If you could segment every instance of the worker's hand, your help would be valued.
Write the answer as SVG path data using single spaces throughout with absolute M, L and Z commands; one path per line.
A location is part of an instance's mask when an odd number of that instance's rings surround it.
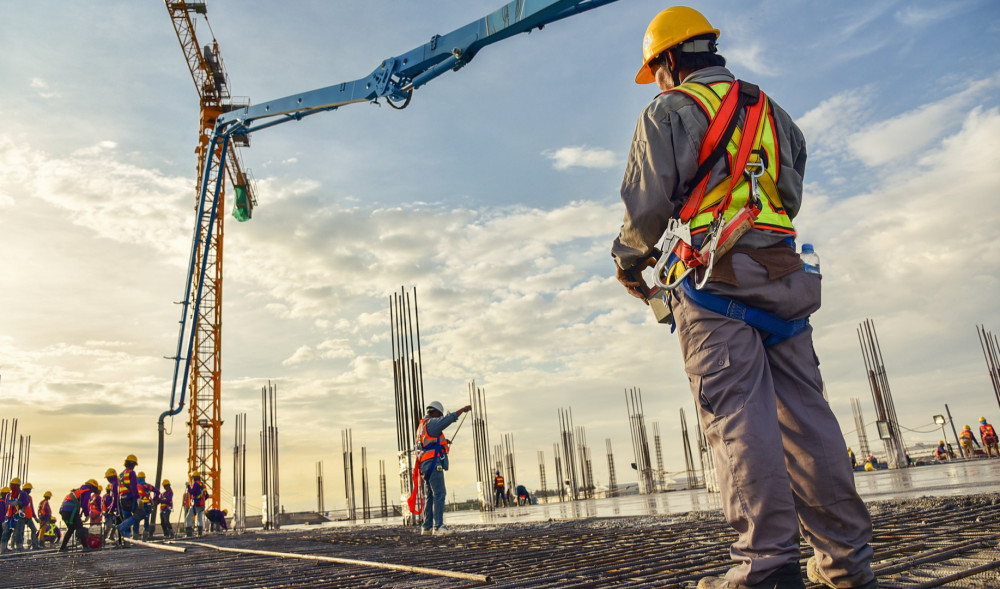
M 637 264 L 626 270 L 617 267 L 617 278 L 620 283 L 624 285 L 629 294 L 641 300 L 648 305 L 647 297 L 649 293 L 649 289 L 642 276 L 641 272 L 655 263 L 655 258 L 650 257 L 642 260 Z
M 470 404 L 458 410 L 457 415 L 471 411 L 472 408 Z

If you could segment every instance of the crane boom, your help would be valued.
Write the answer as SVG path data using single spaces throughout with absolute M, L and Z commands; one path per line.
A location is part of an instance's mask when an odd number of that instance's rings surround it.
M 212 296 L 211 283 L 206 283 L 206 271 L 212 250 L 203 245 L 223 223 L 219 211 L 224 198 L 222 176 L 216 172 L 227 164 L 230 143 L 248 143 L 250 133 L 318 113 L 337 109 L 351 103 L 376 101 L 380 97 L 396 108 L 405 108 L 416 89 L 448 71 L 456 71 L 468 64 L 482 48 L 515 35 L 542 28 L 548 24 L 617 1 L 613 0 L 514 0 L 482 18 L 444 35 L 433 35 L 429 42 L 401 55 L 385 59 L 365 78 L 324 87 L 251 106 L 237 107 L 233 105 L 214 116 L 215 125 L 204 151 L 207 156 L 201 167 L 196 225 L 193 239 L 178 337 L 170 408 L 159 417 L 159 448 L 157 478 L 159 484 L 163 458 L 164 419 L 182 410 L 190 365 L 192 373 L 192 398 L 197 390 L 194 373 L 198 348 L 199 327 L 187 325 L 188 310 L 196 319 L 205 305 L 218 305 L 221 298 Z M 169 9 L 173 5 L 185 5 L 190 12 L 197 2 L 173 2 L 165 0 Z M 192 65 L 192 74 L 196 85 L 205 81 Z M 221 260 L 217 266 L 221 285 Z M 196 425 L 192 408 L 192 429 Z M 178 390 L 180 394 L 179 404 L 175 407 Z M 178 33 L 182 46 L 186 43 Z

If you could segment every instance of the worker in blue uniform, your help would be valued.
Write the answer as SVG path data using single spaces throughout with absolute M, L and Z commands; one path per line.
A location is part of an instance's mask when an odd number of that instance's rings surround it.
M 418 425 L 417 444 L 423 450 L 418 459 L 420 476 L 423 481 L 426 494 L 424 520 L 421 534 L 447 535 L 449 531 L 442 523 L 446 497 L 446 492 L 444 472 L 449 468 L 448 454 L 450 442 L 444 436 L 444 429 L 456 422 L 460 415 L 471 410 L 470 404 L 452 413 L 445 414 L 443 406 L 440 402 L 434 401 L 427 406 L 425 416 Z

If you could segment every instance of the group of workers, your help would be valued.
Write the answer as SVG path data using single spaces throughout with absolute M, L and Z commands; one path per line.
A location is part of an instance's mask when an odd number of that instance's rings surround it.
M 90 479 L 67 494 L 58 508 L 58 513 L 67 529 L 63 533 L 50 505 L 51 491 L 46 491 L 36 511 L 31 493 L 33 487 L 29 482 L 22 487 L 20 479 L 16 476 L 0 492 L 0 513 L 3 517 L 1 554 L 11 550 L 24 550 L 25 527 L 29 529 L 31 549 L 44 548 L 45 544 L 61 541 L 60 551 L 67 551 L 70 538 L 75 536 L 82 550 L 97 548 L 110 538 L 119 546 L 126 547 L 130 544 L 125 539 L 153 539 L 156 523 L 155 514 L 158 508 L 160 525 L 165 539 L 175 538 L 171 519 L 174 493 L 169 479 L 162 480 L 162 489 L 147 482 L 144 472 L 136 472 L 137 458 L 131 454 L 124 460 L 124 469 L 119 472 L 112 468 L 107 469 L 104 476 L 107 482 L 103 487 L 96 479 Z M 203 533 L 205 519 L 209 519 L 210 531 L 226 531 L 228 510 L 206 509 L 207 492 L 200 472 L 194 472 L 185 486 L 182 502 L 186 536 L 194 536 L 196 522 L 198 536 Z M 100 540 L 89 538 L 94 527 L 100 528 L 94 531 Z
M 518 506 L 530 505 L 533 502 L 527 488 L 519 484 L 516 487 L 516 495 L 512 493 L 510 489 L 506 487 L 504 478 L 500 470 L 496 470 L 495 473 L 493 486 L 494 494 L 494 507 L 505 507 L 509 505 L 513 505 L 515 501 Z
M 978 441 L 970 425 L 965 425 L 959 435 L 959 440 L 963 453 L 967 457 L 975 457 L 977 448 L 982 448 L 988 458 L 992 457 L 995 452 L 1000 459 L 1000 448 L 998 448 L 998 437 L 994 428 L 984 417 L 980 417 L 979 422 L 980 439 Z M 934 457 L 937 463 L 954 458 L 954 454 L 949 445 L 944 440 L 940 440 L 938 445 L 934 452 Z

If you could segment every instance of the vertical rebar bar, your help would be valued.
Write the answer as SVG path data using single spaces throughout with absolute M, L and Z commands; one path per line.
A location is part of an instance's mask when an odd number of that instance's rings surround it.
M 617 482 L 611 440 L 610 438 L 606 438 L 606 444 L 608 468 L 609 473 L 608 496 L 613 497 L 617 495 Z
M 697 477 L 692 453 L 685 413 L 682 407 L 680 411 L 681 431 L 683 447 L 685 458 L 686 471 L 688 488 L 693 489 L 698 487 Z

